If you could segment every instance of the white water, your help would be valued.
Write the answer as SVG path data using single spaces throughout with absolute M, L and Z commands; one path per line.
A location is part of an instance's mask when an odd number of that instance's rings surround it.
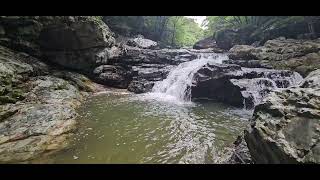
M 156 100 L 161 101 L 169 102 L 177 104 L 186 104 L 191 103 L 191 87 L 193 84 L 193 78 L 195 74 L 199 69 L 205 65 L 210 62 L 218 63 L 222 63 L 223 60 L 227 60 L 227 56 L 223 54 L 212 54 L 204 53 L 200 54 L 198 58 L 194 60 L 180 64 L 168 74 L 167 78 L 162 81 L 157 82 L 154 86 L 151 92 L 146 94 L 145 97 L 151 98 Z

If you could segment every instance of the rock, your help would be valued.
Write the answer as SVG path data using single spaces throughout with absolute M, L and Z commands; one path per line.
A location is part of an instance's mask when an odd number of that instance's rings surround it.
M 158 45 L 157 42 L 153 41 L 149 39 L 145 39 L 144 37 L 139 37 L 131 39 L 127 42 L 127 45 L 140 48 L 147 49 L 152 49 L 156 47 Z
M 237 65 L 209 63 L 199 70 L 198 70 L 194 77 L 194 80 L 191 92 L 193 99 L 209 99 L 222 102 L 239 107 L 244 107 L 250 109 L 261 102 L 262 100 L 271 90 L 279 88 L 285 88 L 296 85 L 301 82 L 302 78 L 298 73 L 290 71 L 284 71 L 259 68 L 243 68 Z
M 319 142 L 320 136 L 320 125 L 319 121 L 320 115 L 320 85 L 319 83 L 320 71 L 314 71 L 297 87 L 293 87 L 280 91 L 273 91 L 261 104 L 256 107 L 251 123 L 251 128 L 245 131 L 245 139 L 252 157 L 255 163 L 271 164 L 286 163 L 320 163 L 320 146 Z
M 78 73 L 65 71 L 54 71 L 52 74 L 53 76 L 64 79 L 65 80 L 70 81 L 68 82 L 75 86 L 81 91 L 89 92 L 93 92 L 97 91 L 97 87 L 96 86 L 90 79 L 83 75 Z
M 155 82 L 160 81 L 166 78 L 170 71 L 175 67 L 174 65 L 158 64 L 139 64 L 141 65 L 132 66 L 133 74 L 133 79 L 129 85 L 128 90 L 135 93 L 145 93 L 151 91 Z
M 164 64 L 175 65 L 192 60 L 197 58 L 197 57 L 196 53 L 183 49 L 162 49 L 158 50 L 142 49 L 134 47 L 127 47 L 125 52 L 123 56 L 113 59 L 108 62 L 112 64 L 117 63 L 134 65 L 137 64 Z
M 228 64 L 234 64 L 238 65 L 242 67 L 253 68 L 261 68 L 272 69 L 272 67 L 269 63 L 268 65 L 268 61 L 258 60 L 225 60 L 227 61 L 223 61 L 223 63 Z
M 140 79 L 145 79 L 151 81 L 158 81 L 162 80 L 167 77 L 168 73 L 175 67 L 174 65 L 158 64 L 139 64 L 141 65 L 132 66 L 133 76 L 134 77 L 136 77 Z
M 235 45 L 239 43 L 236 42 L 237 36 L 237 35 L 236 31 L 230 30 L 224 30 L 226 31 L 222 31 L 218 32 L 215 39 L 216 39 L 216 43 L 218 47 L 225 50 L 229 50 L 231 48 Z
M 143 79 L 139 80 L 140 79 L 131 81 L 128 87 L 128 90 L 135 93 L 139 94 L 141 93 L 145 93 L 151 91 L 154 85 L 154 82 Z
M 78 21 L 68 25 L 64 24 L 60 25 L 53 25 L 45 27 L 41 32 L 39 39 L 41 47 L 45 50 L 64 51 L 80 50 L 92 48 L 103 47 L 111 47 L 115 44 L 115 40 L 106 24 L 102 23 L 100 24 L 94 21 Z
M 130 81 L 131 81 L 132 77 L 131 70 L 127 69 L 124 69 L 124 68 L 120 66 L 108 65 L 103 65 L 96 68 L 93 73 L 95 76 L 95 80 L 100 83 L 106 85 L 114 87 L 123 88 L 127 88 Z
M 249 150 L 245 141 L 243 135 L 240 136 L 238 136 L 237 140 L 230 146 L 225 148 L 220 152 L 218 154 L 217 158 L 214 159 L 214 163 L 219 164 L 253 164 Z
M 28 92 L 25 99 L 13 105 L 8 104 L 4 108 L 2 105 L 2 110 L 6 113 L 5 117 L 0 124 L 0 162 L 5 163 L 13 163 L 31 160 L 52 152 L 61 150 L 67 147 L 69 142 L 69 138 L 76 127 L 76 123 L 75 119 L 77 115 L 75 109 L 83 99 L 85 94 L 81 93 L 77 88 L 66 81 L 55 77 L 47 76 L 38 76 L 30 79 L 27 84 Z
M 48 26 L 41 32 L 40 39 L 40 44 L 44 55 L 48 61 L 61 65 L 61 66 L 77 70 L 83 70 L 89 75 L 95 67 L 102 64 L 106 64 L 108 59 L 112 58 L 116 58 L 122 54 L 122 50 L 115 46 L 115 40 L 112 33 L 109 29 L 106 24 L 89 19 L 85 21 L 76 21 L 70 24 L 71 25 L 61 24 Z
M 267 41 L 264 45 L 260 47 L 256 47 L 245 45 L 236 45 L 230 49 L 229 53 L 229 58 L 235 61 L 242 60 L 248 61 L 255 60 L 256 63 L 260 62 L 261 66 L 266 66 L 271 67 L 277 69 L 284 69 L 296 71 L 300 73 L 304 76 L 307 76 L 309 72 L 313 71 L 319 68 L 320 46 L 320 39 L 312 40 L 299 40 L 280 38 L 275 39 Z
M 37 59 L 30 56 L 24 53 L 19 53 L 15 52 L 10 49 L 0 46 L 0 104 L 13 103 L 24 99 L 24 92 L 23 83 L 29 79 L 29 77 L 39 75 L 43 75 L 47 74 L 49 69 L 48 66 Z
M 4 26 L 0 26 L 0 37 L 5 35 L 5 31 L 3 27 Z
M 217 45 L 213 37 L 210 37 L 203 39 L 195 43 L 193 47 L 195 49 L 204 49 L 213 48 L 217 48 Z

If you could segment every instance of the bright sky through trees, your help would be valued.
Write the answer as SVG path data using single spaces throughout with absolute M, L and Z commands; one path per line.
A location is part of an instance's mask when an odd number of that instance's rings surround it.
M 203 21 L 206 19 L 206 16 L 184 16 L 188 18 L 194 19 L 196 23 L 198 23 L 201 28 L 205 29 L 206 28 L 202 26 Z

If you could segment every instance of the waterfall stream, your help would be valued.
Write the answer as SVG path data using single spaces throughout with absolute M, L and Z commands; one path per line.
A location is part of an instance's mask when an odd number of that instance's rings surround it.
M 188 62 L 182 63 L 175 68 L 168 74 L 167 78 L 162 81 L 157 82 L 154 86 L 151 93 L 148 93 L 147 96 L 158 100 L 167 101 L 179 104 L 184 103 L 191 103 L 191 87 L 193 84 L 193 78 L 195 74 L 198 70 L 209 62 L 220 63 L 228 58 L 225 54 L 205 53 L 201 53 L 197 59 Z

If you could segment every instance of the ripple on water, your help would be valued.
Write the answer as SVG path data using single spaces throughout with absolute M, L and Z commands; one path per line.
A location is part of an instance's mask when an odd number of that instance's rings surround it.
M 110 92 L 94 96 L 83 105 L 79 110 L 80 115 L 79 120 L 81 128 L 75 136 L 74 146 L 70 150 L 60 153 L 53 157 L 56 163 L 211 163 L 215 153 L 227 144 L 232 143 L 236 137 L 244 128 L 247 122 L 247 115 L 240 110 L 219 104 L 213 103 L 194 103 L 180 104 L 175 101 L 165 101 L 151 96 L 150 94 L 138 95 L 122 93 L 113 93 Z M 75 160 L 73 156 L 79 157 Z

